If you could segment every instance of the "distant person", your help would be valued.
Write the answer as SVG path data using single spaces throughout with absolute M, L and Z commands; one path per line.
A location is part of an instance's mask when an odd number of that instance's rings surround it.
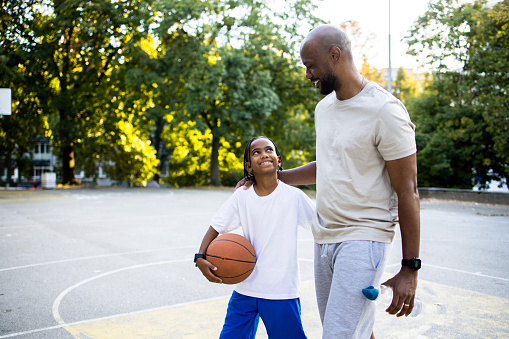
M 419 254 L 420 236 L 420 206 L 417 183 L 415 128 L 404 105 L 389 92 L 360 75 L 353 62 L 350 41 L 345 33 L 334 25 L 322 25 L 311 31 L 304 40 L 300 50 L 301 59 L 306 69 L 306 76 L 325 97 L 317 106 L 315 112 L 316 144 L 316 161 L 297 168 L 279 172 L 279 179 L 290 185 L 318 184 L 316 201 L 319 224 L 312 229 L 315 241 L 315 284 L 319 311 L 323 327 L 323 338 L 374 338 L 375 305 L 364 297 L 360 290 L 366 287 L 379 284 L 385 268 L 398 223 L 402 240 L 402 267 L 398 274 L 384 283 L 394 289 L 393 301 L 386 311 L 397 316 L 409 315 L 413 308 L 420 264 Z M 243 179 L 237 186 L 245 184 Z
M 297 188 L 285 184 L 277 179 L 278 169 L 282 169 L 279 151 L 271 139 L 264 137 L 255 137 L 247 144 L 244 155 L 245 176 L 254 183 L 248 190 L 237 190 L 222 206 L 212 220 L 211 225 L 205 235 L 199 250 L 195 257 L 195 262 L 205 277 L 211 282 L 222 283 L 221 279 L 213 274 L 216 268 L 203 257 L 209 245 L 219 234 L 227 233 L 242 227 L 243 234 L 252 244 L 258 257 L 254 270 L 248 278 L 236 286 L 229 303 L 225 320 L 220 338 L 238 339 L 243 338 L 255 338 L 260 316 L 271 339 L 306 338 L 301 319 L 299 266 L 297 256 L 297 240 L 298 226 L 309 229 L 316 218 L 315 204 L 307 195 Z

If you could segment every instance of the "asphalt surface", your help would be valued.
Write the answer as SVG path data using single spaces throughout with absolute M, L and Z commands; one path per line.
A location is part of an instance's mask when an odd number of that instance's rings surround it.
M 24 191 L 0 191 L 0 338 L 92 338 L 96 339 L 127 338 L 217 338 L 222 326 L 229 296 L 234 287 L 209 283 L 194 266 L 192 259 L 214 213 L 231 194 L 231 190 L 189 189 L 91 188 Z M 421 257 L 423 261 L 417 293 L 424 305 L 422 313 L 414 318 L 397 318 L 378 312 L 375 328 L 376 338 L 509 338 L 509 206 L 430 200 L 421 202 Z M 313 243 L 311 233 L 304 230 L 299 235 L 299 256 L 302 282 L 302 316 L 308 339 L 321 338 L 321 327 L 314 296 L 313 267 Z M 385 277 L 389 278 L 399 270 L 401 246 L 399 235 L 395 240 Z M 268 338 L 261 322 L 257 338 Z

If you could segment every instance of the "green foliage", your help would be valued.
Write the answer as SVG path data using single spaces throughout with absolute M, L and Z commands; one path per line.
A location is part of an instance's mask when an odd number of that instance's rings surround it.
M 238 1 L 234 3 L 218 1 L 202 13 L 199 21 L 195 21 L 199 12 L 191 11 L 188 17 L 180 15 L 177 8 L 169 19 L 165 18 L 161 25 L 165 30 L 157 30 L 160 39 L 165 42 L 185 34 L 186 38 L 182 46 L 184 51 L 191 50 L 198 52 L 188 54 L 193 66 L 185 69 L 183 97 L 184 111 L 175 118 L 181 121 L 197 123 L 193 126 L 203 133 L 209 131 L 212 137 L 210 153 L 210 183 L 217 186 L 220 182 L 220 163 L 218 159 L 221 147 L 225 147 L 224 142 L 235 143 L 263 133 L 270 122 L 291 114 L 299 96 L 312 89 L 302 87 L 303 72 L 295 67 L 296 59 L 289 54 L 288 39 L 293 45 L 299 37 L 297 33 L 298 24 L 294 17 L 304 17 L 310 4 L 304 1 L 291 3 L 289 12 L 275 14 L 267 8 L 265 2 Z M 294 85 L 296 70 L 301 77 L 299 86 Z M 289 87 L 286 79 L 292 79 Z M 164 2 L 165 7 L 170 2 Z M 295 16 L 289 20 L 291 14 Z
M 471 188 L 478 183 L 484 189 L 492 179 L 506 181 L 509 177 L 509 150 L 508 146 L 509 115 L 507 94 L 509 90 L 509 14 L 509 1 L 501 1 L 490 8 L 486 6 L 484 1 L 462 4 L 454 0 L 442 0 L 430 5 L 429 9 L 415 24 L 408 39 L 411 52 L 416 55 L 424 55 L 428 63 L 437 69 L 427 90 L 423 95 L 407 100 L 408 109 L 417 125 L 416 134 L 418 145 L 419 185 L 424 186 Z M 458 70 L 446 71 L 452 63 Z
M 286 149 L 287 164 L 301 164 L 314 159 L 313 109 L 319 96 L 313 86 L 305 84 L 303 71 L 297 53 L 302 33 L 319 21 L 310 14 L 315 6 L 308 0 L 295 0 L 284 2 L 280 11 L 273 11 L 270 1 L 190 0 L 97 1 L 65 0 L 14 0 L 1 8 L 0 71 L 2 86 L 13 88 L 14 115 L 8 124 L 5 118 L 0 124 L 0 142 L 7 155 L 21 158 L 31 145 L 31 138 L 37 134 L 53 137 L 55 150 L 59 155 L 60 178 L 66 183 L 74 183 L 74 170 L 84 170 L 88 177 L 97 178 L 100 166 L 112 179 L 142 185 L 169 165 L 168 183 L 173 186 L 233 183 L 242 175 L 242 154 L 244 143 L 254 135 L 267 134 Z
M 491 180 L 490 167 L 490 160 L 493 156 L 493 151 L 489 146 L 490 136 L 483 127 L 481 114 L 469 105 L 451 104 L 451 98 L 456 98 L 456 86 L 458 74 L 452 72 L 444 74 L 430 82 L 429 86 L 423 96 L 411 98 L 407 101 L 407 107 L 412 116 L 413 121 L 417 125 L 416 136 L 418 151 L 418 177 L 420 186 L 427 187 L 471 188 L 474 182 L 474 176 L 478 176 L 478 182 L 482 178 L 488 181 Z
M 472 42 L 468 54 L 469 58 L 465 68 L 471 76 L 472 89 L 476 106 L 481 113 L 487 129 L 492 138 L 492 144 L 496 155 L 490 159 L 494 172 L 505 178 L 507 183 L 509 176 L 509 1 L 505 0 L 495 4 L 491 10 L 479 11 L 474 14 L 476 25 L 471 28 Z
M 0 88 L 11 88 L 12 96 L 12 115 L 3 117 L 0 121 L 0 157 L 5 157 L 0 166 L 0 173 L 4 174 L 4 168 L 7 168 L 7 177 L 10 178 L 13 174 L 11 163 L 16 163 L 18 168 L 24 168 L 27 175 L 30 167 L 25 154 L 33 148 L 33 139 L 37 136 L 43 136 L 52 137 L 48 127 L 48 118 L 43 113 L 48 111 L 47 100 L 47 95 L 49 84 L 44 73 L 32 71 L 29 66 L 31 61 L 29 53 L 37 43 L 31 32 L 42 16 L 31 9 L 40 1 L 22 1 L 14 0 L 3 4 L 0 10 L 0 67 Z
M 162 179 L 162 181 L 172 187 L 193 186 L 201 186 L 210 184 L 210 150 L 212 139 L 210 131 L 201 132 L 195 128 L 195 122 L 187 123 L 181 122 L 172 130 L 166 130 L 164 137 L 168 139 L 173 146 L 173 150 L 170 165 L 171 170 L 169 176 Z M 222 175 L 224 180 L 223 184 L 226 185 L 236 184 L 243 175 L 243 158 L 237 156 L 234 151 L 240 148 L 240 144 L 231 145 L 223 139 L 222 141 L 223 147 L 220 149 L 218 159 Z M 237 174 L 241 174 L 235 178 L 231 177 Z
M 419 89 L 420 85 L 414 73 L 408 74 L 406 70 L 402 67 L 398 69 L 397 76 L 393 90 L 393 94 L 405 104 L 407 98 L 411 97 L 415 97 L 419 93 L 420 93 Z

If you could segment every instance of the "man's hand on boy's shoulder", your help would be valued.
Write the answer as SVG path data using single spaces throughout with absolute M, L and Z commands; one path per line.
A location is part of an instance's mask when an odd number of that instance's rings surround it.
M 253 183 L 253 181 L 248 179 L 248 178 L 245 177 L 239 181 L 235 187 L 234 191 L 236 191 L 238 188 L 243 187 L 244 190 L 248 189 Z
M 208 261 L 202 258 L 198 258 L 196 262 L 197 267 L 199 268 L 202 273 L 210 282 L 217 283 L 223 283 L 221 282 L 223 281 L 212 272 L 218 269 Z

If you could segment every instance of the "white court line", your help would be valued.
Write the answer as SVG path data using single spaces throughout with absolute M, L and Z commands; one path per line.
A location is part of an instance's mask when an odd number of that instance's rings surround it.
M 483 277 L 505 281 L 509 281 L 509 279 L 505 278 L 487 275 L 483 274 L 479 272 L 472 272 L 461 270 L 450 268 L 434 265 L 430 264 L 426 264 L 427 267 L 431 267 L 435 268 L 440 269 L 457 272 L 467 274 Z M 400 266 L 400 263 L 394 263 L 396 264 L 387 265 L 386 268 L 391 267 Z
M 477 276 L 500 280 L 505 281 L 509 281 L 509 279 L 505 278 L 487 275 L 483 274 L 479 272 L 472 272 L 461 270 L 443 267 L 434 265 L 426 264 L 426 266 L 441 269 L 458 272 L 461 273 L 469 274 Z
M 193 301 L 155 308 L 143 310 L 120 314 L 104 317 L 85 320 L 69 323 L 52 326 L 20 332 L 8 334 L 9 335 L 0 336 L 0 339 L 13 337 L 16 336 L 36 333 L 41 332 L 68 327 L 90 323 L 117 318 L 134 315 L 169 309 L 191 305 L 196 304 L 214 301 L 229 298 L 231 295 L 221 296 L 212 298 Z
M 0 272 L 28 268 L 63 263 L 76 261 L 87 260 L 109 257 L 120 256 L 125 255 L 145 253 L 161 251 L 174 250 L 181 249 L 196 248 L 196 246 L 183 246 L 179 247 L 171 247 L 158 249 L 144 250 L 117 253 L 100 255 L 92 256 L 81 257 L 75 258 L 52 261 L 41 263 L 25 265 L 6 268 L 0 269 Z
M 70 323 L 61 323 L 58 325 L 37 329 L 9 334 L 8 335 L 0 336 L 0 339 L 13 337 L 21 335 L 30 334 L 73 326 L 90 323 L 98 321 L 113 319 L 133 315 L 147 313 L 167 309 L 196 304 L 203 302 L 213 301 L 228 298 L 230 295 L 182 303 L 173 305 L 126 313 L 110 316 L 79 321 Z M 427 266 L 446 270 L 455 271 L 462 273 L 508 281 L 509 279 L 485 275 L 479 273 L 447 268 L 439 266 L 427 264 Z M 185 260 L 174 260 L 176 261 L 159 262 L 146 265 L 139 265 L 125 268 L 109 272 L 101 275 L 101 277 L 121 271 L 145 266 L 179 262 L 187 261 Z M 62 300 L 66 293 L 73 289 L 99 277 L 95 277 L 83 281 L 69 288 L 59 296 L 59 302 Z M 399 266 L 399 263 L 395 263 L 387 266 L 388 267 L 392 267 Z M 312 259 L 298 258 L 302 261 L 313 261 Z M 53 306 L 55 309 L 55 302 Z M 57 316 L 61 319 L 60 315 Z
M 479 272 L 472 272 L 461 270 L 450 268 L 443 267 L 429 264 L 426 264 L 427 267 L 431 267 L 445 270 L 458 272 L 461 273 L 473 275 L 483 277 L 500 280 L 505 281 L 509 281 L 509 279 L 505 278 L 487 275 L 483 274 Z M 312 259 L 308 259 L 300 258 L 297 260 L 307 262 L 311 262 L 315 261 Z M 386 268 L 400 266 L 400 263 L 394 263 L 396 264 L 391 264 L 386 266 Z
M 64 320 L 60 315 L 59 311 L 59 307 L 62 300 L 68 293 L 76 288 L 94 280 L 102 278 L 109 275 L 128 270 L 157 265 L 161 265 L 174 263 L 187 262 L 190 260 L 186 259 L 180 259 L 178 260 L 174 260 L 157 262 L 137 265 L 126 267 L 111 271 L 103 273 L 82 281 L 71 286 L 62 292 L 55 300 L 52 307 L 53 317 L 59 324 L 63 326 L 67 326 Z

